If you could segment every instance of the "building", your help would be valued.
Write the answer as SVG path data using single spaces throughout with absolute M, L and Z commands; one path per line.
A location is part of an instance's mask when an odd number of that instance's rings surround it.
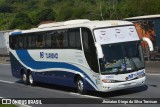
M 0 31 L 0 55 L 8 55 L 9 53 L 8 48 L 9 50 L 9 32 L 11 31 Z

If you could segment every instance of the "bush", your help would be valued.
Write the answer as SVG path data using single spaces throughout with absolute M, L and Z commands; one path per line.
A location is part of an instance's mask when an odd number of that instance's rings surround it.
M 17 13 L 11 22 L 9 26 L 9 29 L 26 29 L 31 28 L 32 24 L 32 22 L 28 15 L 28 14 L 20 12 L 18 13 Z

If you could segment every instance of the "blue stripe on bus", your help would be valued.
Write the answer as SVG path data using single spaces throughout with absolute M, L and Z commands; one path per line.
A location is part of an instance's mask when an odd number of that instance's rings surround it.
M 29 54 L 27 50 L 16 50 L 16 52 L 20 60 L 27 66 L 32 68 L 33 69 L 38 69 L 36 70 L 51 68 L 64 68 L 74 70 L 79 72 L 85 75 L 85 77 L 87 77 L 94 85 L 97 89 L 98 89 L 96 85 L 95 84 L 87 74 L 83 71 L 77 67 L 73 65 L 67 63 L 61 62 L 49 62 L 35 61 Z M 24 58 L 25 60 L 25 61 L 23 60 Z
M 18 35 L 22 34 L 22 32 L 12 32 L 11 35 Z
M 33 77 L 38 83 L 38 81 L 41 82 L 51 84 L 63 85 L 64 86 L 75 87 L 74 78 L 72 77 L 76 74 L 73 72 L 68 72 L 64 71 L 60 70 L 62 71 L 55 70 L 57 71 L 53 71 L 35 72 L 33 73 Z M 15 58 L 15 57 L 11 52 L 10 55 L 11 63 L 12 75 L 17 78 L 21 78 L 20 71 L 23 68 L 27 69 Z M 95 89 L 89 82 L 85 80 L 85 88 L 89 90 L 95 90 Z M 64 78 L 64 77 L 65 74 L 67 78 Z M 62 76 L 63 78 L 61 78 Z M 12 66 L 13 65 L 15 66 Z

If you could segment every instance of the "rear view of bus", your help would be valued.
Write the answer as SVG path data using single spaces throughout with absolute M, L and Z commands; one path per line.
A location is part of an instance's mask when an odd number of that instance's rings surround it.
M 144 62 L 141 44 L 141 42 L 139 39 L 138 35 L 134 26 L 132 25 L 125 25 L 129 23 L 130 22 L 124 22 L 124 25 L 120 26 L 109 27 L 103 28 L 98 28 L 94 29 L 94 33 L 96 40 L 97 44 L 96 45 L 98 52 L 100 71 L 100 78 L 102 87 L 101 91 L 110 91 L 128 88 L 143 85 L 145 81 L 145 75 Z M 118 25 L 120 23 L 113 23 Z

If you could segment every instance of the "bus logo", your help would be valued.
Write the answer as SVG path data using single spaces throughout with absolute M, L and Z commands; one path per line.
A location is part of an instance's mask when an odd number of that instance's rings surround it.
M 40 58 L 55 59 L 58 59 L 58 53 L 48 53 L 40 52 Z
M 40 58 L 44 58 L 44 52 L 40 52 Z
M 127 76 L 129 77 L 126 79 L 130 80 L 135 78 L 141 75 L 145 74 L 144 71 L 140 71 L 140 72 L 133 73 Z

